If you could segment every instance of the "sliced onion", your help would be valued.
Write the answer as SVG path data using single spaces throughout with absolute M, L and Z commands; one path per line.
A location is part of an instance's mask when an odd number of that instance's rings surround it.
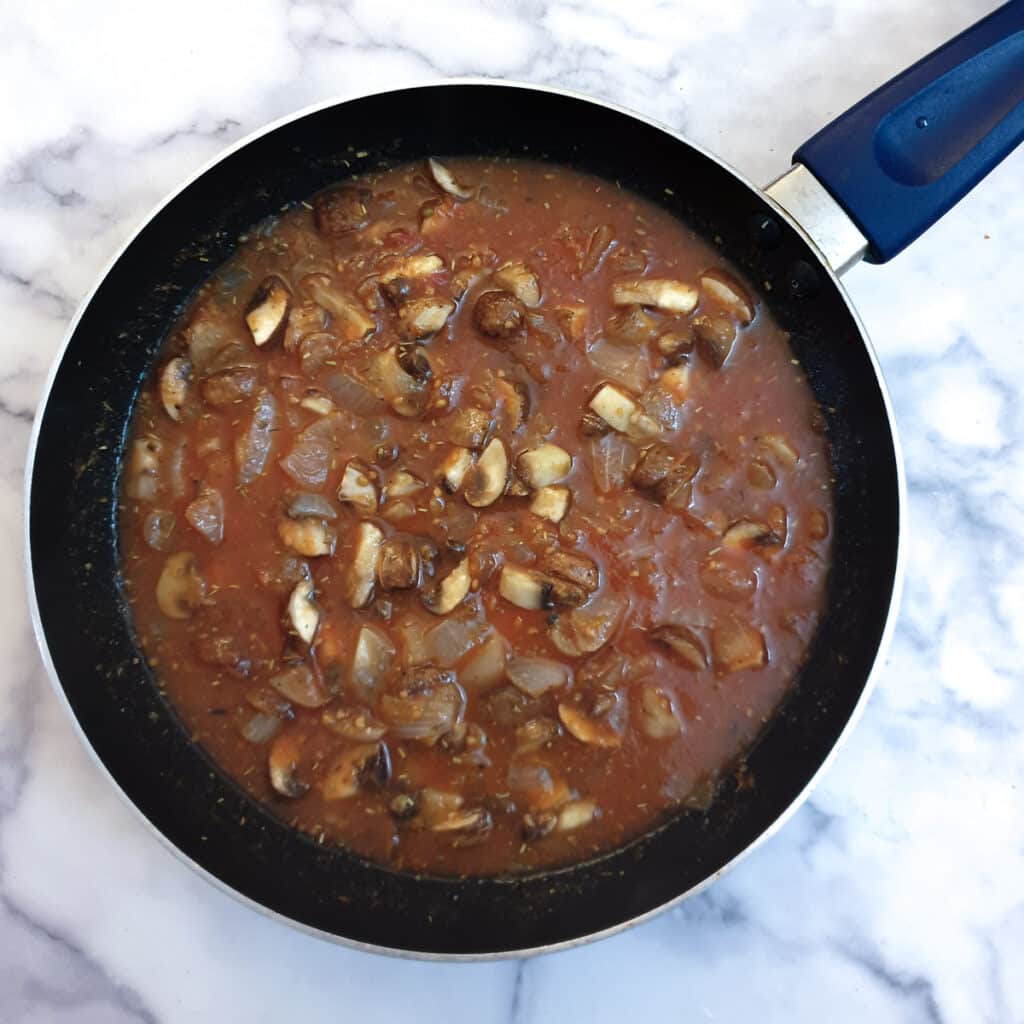
M 237 440 L 235 453 L 238 470 L 238 482 L 243 486 L 250 484 L 263 473 L 272 443 L 272 436 L 277 410 L 275 398 L 268 392 L 262 392 L 256 397 L 251 421 L 244 435 Z
M 644 346 L 632 345 L 622 345 L 605 338 L 599 338 L 586 353 L 589 361 L 608 379 L 637 392 L 643 391 L 649 381 L 651 374 L 648 352 Z
M 509 789 L 515 792 L 548 791 L 552 788 L 552 778 L 546 765 L 536 762 L 517 759 L 510 761 L 507 774 L 507 782 Z
M 576 657 L 597 651 L 609 641 L 622 619 L 627 607 L 626 599 L 613 594 L 604 594 L 593 599 L 584 607 L 559 616 L 551 631 L 551 639 L 559 651 L 571 657 Z
M 514 657 L 509 661 L 506 670 L 509 679 L 519 689 L 530 696 L 536 697 L 553 690 L 562 688 L 572 683 L 572 671 L 566 666 L 550 659 L 535 657 Z
M 620 490 L 624 488 L 634 467 L 639 450 L 632 442 L 618 434 L 611 433 L 592 440 L 590 453 L 592 474 L 598 490 L 605 494 Z
M 306 492 L 299 492 L 293 495 L 287 508 L 287 513 L 289 517 L 297 519 L 308 518 L 318 518 L 326 520 L 335 520 L 338 514 L 328 499 L 321 494 Z
M 336 372 L 323 380 L 323 384 L 338 405 L 360 416 L 379 415 L 385 408 L 380 399 L 361 383 L 344 372 Z
M 244 724 L 241 730 L 242 736 L 249 742 L 256 744 L 266 743 L 278 733 L 283 723 L 276 715 L 261 712 L 257 712 Z
M 646 390 L 640 399 L 640 404 L 645 412 L 667 430 L 675 430 L 679 423 L 679 407 L 673 399 L 671 394 L 662 387 L 654 386 Z
M 359 633 L 353 658 L 352 681 L 356 688 L 371 693 L 375 692 L 383 682 L 391 666 L 396 652 L 394 646 L 387 637 L 375 630 L 364 626 Z
M 407 668 L 428 664 L 431 658 L 430 649 L 426 639 L 426 634 L 429 624 L 418 618 L 406 618 L 397 624 L 396 631 L 401 641 L 403 650 L 403 661 Z
M 332 450 L 324 441 L 316 439 L 299 440 L 289 453 L 279 461 L 281 468 L 298 484 L 309 487 L 321 487 L 326 482 Z
M 225 508 L 223 498 L 219 491 L 204 484 L 198 496 L 186 508 L 185 517 L 191 526 L 212 544 L 219 544 L 223 540 L 224 530 Z
M 390 724 L 392 734 L 400 738 L 420 740 L 431 744 L 450 731 L 460 719 L 464 703 L 461 691 L 454 683 L 440 685 L 423 693 L 386 694 L 381 697 L 379 708 L 381 716 Z
M 488 628 L 485 622 L 478 619 L 458 620 L 447 619 L 427 633 L 426 641 L 435 663 L 447 668 L 456 664 L 482 639 Z
M 269 684 L 279 693 L 293 703 L 304 707 L 319 708 L 330 701 L 330 695 L 320 680 L 306 664 L 300 664 L 291 666 L 268 680 Z
M 484 690 L 495 685 L 503 678 L 508 654 L 508 643 L 502 635 L 493 631 L 459 672 L 459 681 L 465 688 L 477 691 Z
M 167 510 L 155 509 L 146 516 L 143 526 L 143 535 L 146 544 L 155 550 L 165 550 L 169 544 L 176 524 L 176 519 L 174 513 Z

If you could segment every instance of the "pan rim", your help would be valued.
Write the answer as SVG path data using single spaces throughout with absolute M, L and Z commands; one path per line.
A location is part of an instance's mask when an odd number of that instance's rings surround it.
M 905 572 L 904 513 L 907 501 L 904 463 L 890 395 L 869 335 L 839 278 L 805 228 L 761 188 L 719 156 L 659 121 L 621 104 L 562 87 L 478 76 L 415 80 L 384 89 L 348 92 L 301 108 L 273 120 L 221 150 L 170 191 L 136 225 L 107 262 L 77 306 L 47 374 L 33 420 L 25 467 L 23 517 L 24 567 L 33 635 L 51 686 L 89 756 L 124 803 L 168 851 L 207 882 L 246 906 L 307 935 L 358 950 L 402 959 L 441 962 L 483 962 L 520 959 L 571 949 L 615 935 L 660 915 L 705 890 L 776 833 L 802 805 L 833 762 L 862 715 L 888 651 L 900 605 Z M 33 569 L 31 542 L 32 485 L 39 439 L 53 387 L 80 321 L 112 269 L 159 213 L 209 171 L 241 149 L 287 125 L 324 110 L 366 97 L 437 87 L 485 86 L 510 88 L 557 95 L 604 108 L 640 121 L 704 156 L 741 183 L 797 232 L 817 261 L 818 267 L 830 280 L 860 336 L 879 389 L 891 439 L 896 476 L 896 561 L 884 625 L 873 660 L 855 705 L 830 750 L 796 796 L 752 842 L 706 878 L 657 907 L 598 931 L 533 947 L 480 953 L 448 952 L 442 953 L 364 942 L 303 923 L 270 908 L 238 890 L 186 854 L 163 833 L 131 798 L 101 759 L 73 709 L 52 660 L 41 617 Z

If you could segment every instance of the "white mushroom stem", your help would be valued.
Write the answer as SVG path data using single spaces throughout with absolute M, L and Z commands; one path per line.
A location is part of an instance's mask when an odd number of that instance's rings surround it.
M 401 261 L 382 273 L 379 279 L 382 283 L 387 283 L 398 277 L 413 278 L 426 276 L 445 269 L 445 263 L 438 254 L 416 254 Z
M 558 813 L 557 830 L 562 832 L 571 831 L 590 824 L 594 819 L 597 813 L 597 806 L 593 801 L 583 800 L 577 800 L 564 805 Z
M 287 320 L 291 299 L 289 291 L 283 280 L 274 274 L 264 280 L 254 294 L 247 308 L 245 319 L 255 344 L 261 347 L 277 337 L 284 329 Z
M 320 620 L 320 613 L 313 599 L 313 582 L 307 579 L 299 582 L 293 590 L 288 603 L 288 614 L 292 628 L 297 636 L 309 646 L 313 643 Z
M 545 443 L 534 449 L 522 452 L 516 461 L 519 474 L 526 483 L 535 488 L 542 488 L 560 481 L 569 473 L 572 467 L 572 457 L 568 451 L 552 443 Z
M 357 526 L 353 560 L 350 571 L 349 584 L 350 605 L 354 608 L 361 608 L 369 603 L 373 592 L 378 558 L 383 540 L 383 535 L 379 528 L 368 522 L 362 522 Z
M 538 610 L 547 606 L 550 595 L 550 583 L 540 575 L 522 567 L 506 563 L 502 570 L 499 585 L 499 593 L 512 604 L 527 610 Z
M 569 508 L 571 495 L 568 487 L 556 485 L 552 485 L 539 489 L 534 495 L 530 505 L 530 511 L 539 516 L 555 523 L 561 522 Z
M 599 388 L 589 403 L 590 409 L 617 431 L 647 437 L 654 436 L 661 432 L 661 427 L 652 417 L 648 416 L 632 398 L 614 386 L 606 383 Z
M 398 470 L 387 485 L 385 489 L 385 495 L 386 499 L 406 497 L 423 489 L 426 485 L 424 481 L 406 470 Z
M 444 615 L 449 613 L 463 601 L 469 592 L 470 582 L 469 560 L 463 559 L 440 584 L 425 602 L 427 609 L 437 615 Z
M 447 193 L 459 199 L 467 200 L 473 197 L 475 191 L 460 184 L 455 178 L 451 170 L 434 158 L 429 158 L 427 162 L 431 174 L 435 182 Z
M 493 281 L 504 289 L 512 293 L 521 302 L 526 306 L 533 307 L 538 305 L 541 297 L 539 281 L 535 273 L 522 261 L 507 262 L 493 272 Z
M 666 279 L 640 279 L 614 283 L 612 287 L 612 300 L 616 306 L 639 305 L 650 306 L 666 312 L 688 314 L 696 307 L 699 296 L 698 289 L 681 281 Z
M 747 326 L 753 321 L 755 311 L 753 303 L 741 284 L 727 272 L 718 270 L 710 270 L 701 275 L 699 280 L 702 294 L 730 312 L 742 326 Z
M 306 518 L 299 520 L 282 520 L 278 526 L 278 534 L 283 543 L 305 557 L 319 557 L 329 555 L 333 551 L 336 537 L 334 531 L 321 519 Z

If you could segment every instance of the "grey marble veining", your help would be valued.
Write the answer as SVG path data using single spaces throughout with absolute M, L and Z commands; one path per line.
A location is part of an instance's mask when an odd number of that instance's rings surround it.
M 226 145 L 273 118 L 326 97 L 444 76 L 483 74 L 572 87 L 637 108 L 715 150 L 755 180 L 769 181 L 804 137 L 880 82 L 991 9 L 989 2 L 735 0 L 715 5 L 686 0 L 402 4 L 378 1 L 128 4 L 51 2 L 0 12 L 0 73 L 7 102 L 0 133 L 0 603 L 0 1019 L 7 1024 L 319 1020 L 399 1021 L 443 1011 L 454 1022 L 622 1021 L 637 1013 L 685 1021 L 1024 1022 L 1024 828 L 1020 787 L 1024 777 L 1024 263 L 1024 153 L 1012 157 L 931 233 L 885 268 L 858 267 L 846 281 L 873 337 L 890 387 L 906 457 L 909 491 L 906 592 L 891 651 L 862 721 L 812 797 L 780 832 L 707 892 L 639 928 L 598 944 L 523 963 L 440 965 L 394 961 L 327 945 L 251 912 L 194 876 L 145 830 L 91 763 L 49 688 L 30 635 L 22 579 L 22 474 L 30 424 L 46 373 L 74 309 L 112 255 L 159 198 Z

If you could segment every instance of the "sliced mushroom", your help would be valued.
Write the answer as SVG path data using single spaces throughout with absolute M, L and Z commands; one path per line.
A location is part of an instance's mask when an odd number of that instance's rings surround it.
M 384 542 L 381 548 L 377 571 L 379 583 L 382 589 L 387 591 L 414 588 L 418 585 L 420 576 L 419 553 L 409 541 L 393 538 Z
M 612 287 L 612 302 L 618 306 L 638 305 L 655 307 L 666 312 L 688 314 L 696 307 L 699 296 L 698 289 L 679 280 L 649 278 L 616 282 Z
M 461 719 L 465 704 L 464 694 L 455 683 L 453 673 L 441 670 L 424 668 L 395 694 L 385 692 L 380 699 L 378 710 L 382 718 L 389 723 L 392 734 L 398 738 L 418 740 L 430 746 L 453 729 Z
M 321 233 L 330 237 L 339 237 L 366 225 L 368 214 L 368 203 L 373 193 L 365 187 L 344 185 L 327 190 L 317 195 L 312 202 L 314 219 L 317 227 Z
M 661 432 L 661 428 L 657 421 L 647 415 L 633 399 L 613 385 L 604 383 L 589 401 L 589 408 L 611 427 L 620 432 L 645 437 L 655 436 Z
M 521 332 L 525 318 L 525 307 L 512 293 L 502 290 L 493 290 L 482 293 L 477 300 L 473 312 L 474 323 L 478 331 L 487 337 L 502 340 L 509 340 Z
M 598 814 L 598 807 L 594 801 L 586 800 L 577 800 L 566 804 L 558 811 L 557 830 L 561 832 L 572 831 L 590 824 Z
M 474 196 L 474 190 L 460 184 L 449 169 L 443 164 L 433 158 L 428 158 L 428 165 L 432 178 L 443 191 L 457 199 L 468 200 Z
M 606 715 L 591 716 L 586 713 L 580 707 L 560 702 L 558 706 L 559 718 L 569 733 L 581 742 L 602 748 L 611 749 L 621 747 L 623 737 Z
M 552 642 L 558 650 L 570 657 L 577 657 L 595 652 L 609 642 L 622 620 L 627 607 L 625 599 L 613 594 L 606 593 L 591 600 L 587 606 L 559 615 L 550 632 Z
M 716 626 L 711 633 L 712 658 L 717 674 L 723 675 L 745 670 L 760 669 L 767 663 L 768 657 L 764 637 L 758 629 L 737 619 L 728 619 Z
M 542 555 L 539 566 L 543 571 L 567 580 L 592 593 L 599 587 L 600 573 L 598 566 L 587 556 L 555 548 Z
M 495 270 L 493 274 L 493 279 L 495 283 L 513 295 L 525 306 L 533 307 L 538 305 L 541 297 L 539 280 L 534 272 L 524 263 L 520 261 L 512 261 L 504 264 Z
M 777 476 L 771 466 L 762 459 L 754 458 L 749 465 L 747 471 L 747 480 L 750 485 L 760 490 L 770 490 L 777 484 Z
M 523 383 L 499 377 L 495 384 L 494 389 L 500 403 L 500 417 L 504 428 L 510 435 L 516 433 L 524 424 L 529 411 L 530 401 L 529 392 Z
M 521 833 L 524 840 L 531 842 L 544 838 L 554 830 L 558 821 L 558 815 L 551 811 L 526 812 L 522 818 Z
M 303 518 L 298 520 L 288 519 L 280 521 L 278 525 L 278 534 L 283 543 L 304 557 L 318 557 L 332 554 L 336 543 L 336 533 L 320 518 Z
M 689 365 L 680 365 L 672 367 L 661 374 L 658 380 L 658 388 L 665 393 L 678 408 L 690 394 L 691 372 Z
M 653 739 L 665 739 L 679 734 L 682 730 L 682 724 L 676 712 L 671 695 L 662 688 L 651 684 L 645 684 L 640 688 L 639 711 L 639 724 L 645 735 Z
M 708 661 L 704 647 L 698 636 L 689 627 L 673 624 L 666 624 L 652 629 L 649 634 L 650 638 L 667 648 L 683 667 L 697 671 L 707 667 Z
M 490 441 L 475 464 L 466 475 L 465 486 L 465 499 L 471 506 L 479 508 L 493 504 L 504 492 L 508 477 L 509 464 L 505 447 L 501 439 L 495 438 Z
M 373 480 L 374 474 L 362 460 L 353 458 L 346 465 L 337 494 L 340 501 L 352 504 L 362 515 L 371 515 L 377 510 L 378 498 L 377 488 Z
M 554 311 L 555 317 L 563 333 L 568 340 L 576 344 L 582 343 L 585 338 L 588 313 L 587 308 L 582 306 L 559 306 Z
M 208 405 L 221 406 L 236 404 L 251 396 L 255 392 L 258 381 L 258 375 L 255 367 L 247 366 L 230 367 L 206 377 L 201 383 L 202 398 Z
M 675 362 L 681 359 L 692 350 L 694 342 L 692 330 L 667 330 L 658 337 L 656 344 L 658 351 L 670 362 Z
M 340 753 L 331 761 L 321 783 L 321 789 L 324 799 L 330 801 L 349 798 L 364 788 L 380 788 L 387 784 L 391 774 L 391 765 L 387 745 L 381 742 L 358 745 Z
M 536 491 L 530 503 L 530 511 L 534 514 L 555 523 L 560 523 L 568 511 L 571 498 L 571 493 L 568 487 L 557 485 L 543 487 Z
M 699 571 L 700 580 L 705 590 L 714 595 L 731 601 L 740 602 L 749 600 L 757 590 L 758 578 L 754 570 L 729 558 L 723 557 L 719 551 L 708 555 L 701 564 Z
M 514 564 L 506 564 L 502 570 L 499 585 L 499 593 L 512 604 L 527 610 L 538 610 L 550 606 L 551 580 L 541 574 Z
M 387 726 L 374 717 L 370 711 L 363 708 L 336 707 L 325 709 L 321 718 L 322 724 L 335 733 L 351 741 L 370 742 L 381 739 L 387 731 Z
M 255 344 L 261 347 L 276 339 L 282 335 L 286 326 L 291 302 L 291 294 L 285 282 L 278 275 L 270 275 L 261 283 L 252 297 L 246 309 L 245 318 Z
M 160 611 L 169 618 L 180 620 L 187 619 L 199 608 L 205 593 L 205 584 L 198 571 L 195 556 L 189 552 L 180 552 L 168 557 L 164 565 L 156 587 L 156 600 Z
M 541 488 L 558 482 L 568 475 L 572 467 L 572 457 L 568 451 L 552 443 L 545 443 L 534 449 L 522 452 L 517 458 L 516 467 L 519 475 L 530 487 Z
M 289 731 L 278 736 L 274 741 L 269 752 L 268 765 L 270 780 L 274 790 L 283 796 L 290 798 L 300 797 L 309 789 L 309 785 L 296 777 L 302 750 L 302 743 L 298 735 Z
M 606 324 L 606 334 L 614 340 L 632 345 L 645 345 L 652 339 L 659 329 L 660 321 L 641 306 L 631 306 L 612 316 Z
M 462 485 L 467 473 L 473 465 L 473 453 L 467 449 L 460 447 L 453 447 L 442 462 L 439 468 L 442 484 L 449 493 L 456 493 Z
M 155 501 L 160 489 L 159 473 L 164 446 L 162 441 L 155 437 L 146 437 L 132 442 L 131 455 L 128 466 L 129 473 L 125 488 L 126 495 L 130 498 L 143 501 Z
M 697 344 L 697 351 L 710 365 L 717 369 L 722 367 L 731 352 L 736 334 L 735 324 L 725 317 L 703 315 L 695 318 L 692 325 Z
M 655 488 L 668 478 L 675 469 L 677 464 L 675 453 L 664 444 L 656 444 L 642 452 L 634 468 L 631 479 L 635 487 L 646 490 Z
M 447 299 L 428 297 L 405 302 L 399 310 L 397 330 L 401 338 L 412 341 L 419 341 L 430 337 L 442 330 L 455 308 L 454 303 Z
M 732 313 L 742 326 L 748 326 L 753 320 L 755 311 L 753 302 L 744 288 L 735 277 L 723 270 L 714 269 L 707 271 L 700 276 L 701 293 Z
M 362 608 L 368 604 L 373 594 L 377 564 L 383 540 L 383 535 L 378 527 L 368 522 L 362 522 L 357 526 L 353 558 L 348 579 L 350 604 L 354 608 Z
M 439 255 L 432 253 L 419 253 L 407 257 L 380 274 L 379 280 L 382 284 L 386 284 L 398 278 L 412 278 L 421 277 L 440 272 L 445 269 L 445 263 Z
M 420 491 L 426 486 L 425 482 L 415 475 L 403 469 L 396 472 L 384 489 L 384 497 L 389 500 L 394 498 L 405 497 Z
M 830 529 L 828 516 L 826 512 L 820 509 L 814 508 L 808 512 L 806 523 L 808 536 L 813 540 L 821 540 L 829 536 Z
M 467 407 L 459 410 L 450 417 L 448 428 L 448 437 L 451 442 L 461 447 L 474 450 L 482 449 L 489 436 L 492 425 L 492 413 L 476 407 Z
M 182 410 L 187 398 L 191 367 L 189 360 L 183 357 L 174 357 L 164 367 L 160 376 L 160 391 L 161 401 L 168 416 L 176 422 L 180 422 Z
M 291 665 L 270 678 L 268 682 L 271 687 L 290 702 L 304 708 L 319 708 L 330 702 L 331 696 L 320 679 L 306 663 L 299 663 Z
M 587 438 L 601 437 L 608 434 L 612 428 L 606 421 L 595 413 L 589 410 L 584 413 L 581 419 L 579 427 L 580 436 Z
M 320 620 L 320 612 L 313 598 L 314 588 L 312 580 L 302 580 L 296 585 L 291 594 L 288 603 L 288 615 L 292 630 L 306 645 L 312 645 Z
M 480 807 L 455 810 L 432 826 L 430 831 L 442 833 L 456 832 L 461 833 L 472 833 L 484 836 L 491 830 L 493 823 L 492 816 L 486 808 Z
M 434 615 L 444 615 L 449 613 L 463 601 L 469 592 L 470 582 L 469 562 L 464 558 L 440 583 L 437 587 L 424 593 L 424 604 Z
M 533 752 L 549 744 L 559 736 L 561 730 L 558 722 L 550 718 L 540 717 L 530 719 L 515 729 L 516 753 L 521 754 Z

